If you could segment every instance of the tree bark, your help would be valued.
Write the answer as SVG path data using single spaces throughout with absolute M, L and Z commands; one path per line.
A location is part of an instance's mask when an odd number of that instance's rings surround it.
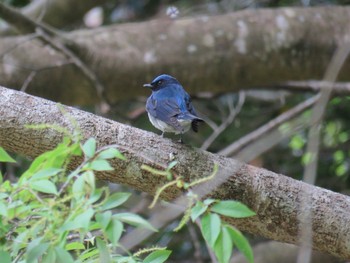
M 142 84 L 150 81 L 159 73 L 169 73 L 178 78 L 190 93 L 208 92 L 219 93 L 255 87 L 260 88 L 291 80 L 321 79 L 335 49 L 349 40 L 350 30 L 350 7 L 292 8 L 249 10 L 216 16 L 203 16 L 173 20 L 165 18 L 146 22 L 107 26 L 91 30 L 79 30 L 67 33 L 65 37 L 78 43 L 83 49 L 74 51 L 96 74 L 104 86 L 106 96 L 111 103 L 147 94 L 146 90 L 142 88 Z M 33 70 L 37 73 L 26 90 L 30 93 L 68 104 L 83 105 L 96 103 L 98 99 L 95 88 L 77 68 L 62 54 L 48 45 L 36 40 L 28 40 L 28 36 L 0 38 L 0 52 L 3 62 L 0 68 L 1 84 L 19 89 Z M 346 61 L 339 76 L 339 81 L 349 81 L 350 60 Z
M 209 194 L 214 198 L 225 199 L 235 199 L 244 203 L 257 213 L 255 217 L 244 219 L 225 219 L 230 223 L 245 231 L 279 241 L 298 244 L 298 220 L 299 214 L 306 210 L 312 211 L 313 217 L 313 248 L 346 259 L 350 259 L 350 197 L 304 183 L 286 176 L 238 162 L 238 161 L 173 142 L 155 134 L 109 120 L 71 107 L 63 107 L 64 111 L 60 110 L 56 103 L 20 92 L 0 87 L 0 145 L 9 151 L 33 158 L 57 145 L 62 139 L 62 134 L 55 129 L 29 129 L 24 125 L 33 124 L 54 124 L 73 130 L 75 125 L 70 120 L 74 118 L 85 139 L 92 136 L 97 139 L 99 146 L 117 144 L 126 157 L 128 161 L 113 160 L 112 164 L 116 171 L 96 174 L 98 178 L 112 182 L 125 184 L 139 190 L 154 194 L 157 188 L 165 184 L 165 178 L 150 173 L 140 168 L 143 163 L 161 169 L 167 167 L 168 163 L 175 159 L 179 162 L 174 168 L 174 174 L 183 176 L 189 182 L 212 173 L 214 164 L 219 164 L 219 172 L 209 184 L 202 185 L 210 190 L 216 185 L 219 187 Z M 165 192 L 162 197 L 167 200 L 172 200 L 180 195 L 181 191 L 174 186 Z M 301 207 L 303 191 L 310 194 L 311 200 L 307 207 Z M 77 165 L 79 160 L 75 160 L 72 165 Z

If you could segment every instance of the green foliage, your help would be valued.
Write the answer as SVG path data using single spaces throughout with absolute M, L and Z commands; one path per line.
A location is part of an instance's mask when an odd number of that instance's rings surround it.
M 235 218 L 244 218 L 253 216 L 256 214 L 246 206 L 240 202 L 232 200 L 218 200 L 209 198 L 204 200 L 199 200 L 198 196 L 192 192 L 191 187 L 206 182 L 215 178 L 218 170 L 218 165 L 214 165 L 213 173 L 207 177 L 201 178 L 190 183 L 185 182 L 182 177 L 176 177 L 175 180 L 171 170 L 174 166 L 173 161 L 164 172 L 148 166 L 142 166 L 142 169 L 146 170 L 154 174 L 165 176 L 170 182 L 159 188 L 151 205 L 152 208 L 162 192 L 167 188 L 175 185 L 181 189 L 187 190 L 188 205 L 184 215 L 178 226 L 174 230 L 175 232 L 180 230 L 190 219 L 194 222 L 196 221 L 200 222 L 201 232 L 208 245 L 214 252 L 219 263 L 224 263 L 229 262 L 231 257 L 234 246 L 236 246 L 244 255 L 250 263 L 254 262 L 253 252 L 246 238 L 235 228 L 221 221 L 220 215 Z
M 60 262 L 64 263 L 77 262 L 117 262 L 124 257 L 116 253 L 116 249 L 119 245 L 119 241 L 125 228 L 125 224 L 149 229 L 153 231 L 158 231 L 144 219 L 136 214 L 126 212 L 120 213 L 110 211 L 120 206 L 130 198 L 130 193 L 119 192 L 111 194 L 108 188 L 96 188 L 94 175 L 96 171 L 108 171 L 112 169 L 107 159 L 116 158 L 125 160 L 124 156 L 116 149 L 112 147 L 105 147 L 98 150 L 95 139 L 91 138 L 81 145 L 79 141 L 71 138 L 66 138 L 56 148 L 39 156 L 33 161 L 28 170 L 23 173 L 18 182 L 1 181 L 0 190 L 0 254 L 1 262 Z M 171 252 L 162 248 L 144 249 L 143 253 L 151 253 L 143 260 L 134 255 L 128 256 L 128 262 L 164 262 L 169 256 Z M 69 171 L 67 167 L 73 157 L 84 157 L 82 162 L 74 171 Z M 8 162 L 15 161 L 0 147 L 0 160 Z

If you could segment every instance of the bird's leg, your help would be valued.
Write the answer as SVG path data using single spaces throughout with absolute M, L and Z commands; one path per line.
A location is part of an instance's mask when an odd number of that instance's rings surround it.
M 162 138 L 164 138 L 164 130 L 161 135 Z
M 180 133 L 180 139 L 177 141 L 182 144 L 184 143 L 182 137 L 182 133 Z

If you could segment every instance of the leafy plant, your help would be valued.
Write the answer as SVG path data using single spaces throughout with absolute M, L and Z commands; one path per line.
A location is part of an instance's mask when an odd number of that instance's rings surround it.
M 113 146 L 103 147 L 97 150 L 96 140 L 91 138 L 81 145 L 78 135 L 75 139 L 67 137 L 56 148 L 37 157 L 32 163 L 28 170 L 23 173 L 18 182 L 13 183 L 0 179 L 0 257 L 2 263 L 15 262 L 60 262 L 65 263 L 76 262 L 164 262 L 169 256 L 171 252 L 163 248 L 157 248 L 145 249 L 140 253 L 125 257 L 115 252 L 118 245 L 126 224 L 138 227 L 144 227 L 153 231 L 158 231 L 144 219 L 136 214 L 126 212 L 122 213 L 113 213 L 112 210 L 122 205 L 129 198 L 130 193 L 119 192 L 111 194 L 107 187 L 97 188 L 95 182 L 95 171 L 109 171 L 113 169 L 107 160 L 114 158 L 125 160 L 124 156 Z M 0 162 L 15 162 L 12 158 L 0 146 Z M 83 160 L 74 171 L 67 170 L 70 163 L 82 157 Z M 140 256 L 146 254 L 150 254 L 142 260 Z
M 145 165 L 144 164 L 141 168 L 157 175 L 165 176 L 169 181 L 168 183 L 158 189 L 156 194 L 150 207 L 153 207 L 158 199 L 161 193 L 167 188 L 175 185 L 180 188 L 188 191 L 187 195 L 188 199 L 188 206 L 183 217 L 178 226 L 174 230 L 175 232 L 180 230 L 190 219 L 200 225 L 202 234 L 207 244 L 214 252 L 219 262 L 224 263 L 229 262 L 234 246 L 238 248 L 244 255 L 250 263 L 254 262 L 253 253 L 248 241 L 240 231 L 231 225 L 223 223 L 220 216 L 236 218 L 244 218 L 253 216 L 256 214 L 246 206 L 240 202 L 232 200 L 224 200 L 210 199 L 200 200 L 197 195 L 192 192 L 191 187 L 208 181 L 214 178 L 218 171 L 218 167 L 215 163 L 213 172 L 210 176 L 196 180 L 190 183 L 184 182 L 181 176 L 174 178 L 172 174 L 171 170 L 176 164 L 175 160 L 169 164 L 169 165 L 165 171 L 158 170 Z

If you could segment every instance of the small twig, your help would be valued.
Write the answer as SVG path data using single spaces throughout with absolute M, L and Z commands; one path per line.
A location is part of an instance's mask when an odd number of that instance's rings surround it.
M 202 145 L 200 149 L 205 150 L 207 150 L 209 147 L 222 132 L 230 125 L 238 114 L 240 112 L 245 100 L 245 93 L 241 91 L 240 93 L 239 91 L 239 98 L 237 106 L 234 109 L 233 104 L 234 103 L 229 103 L 229 107 L 230 113 L 228 117 L 221 123 L 221 125 L 216 128 L 213 132 L 205 141 Z
M 333 93 L 337 95 L 349 95 L 350 93 L 350 83 L 348 82 L 337 82 L 333 83 L 329 81 L 323 80 L 325 81 L 308 80 L 310 81 L 290 81 L 284 82 L 280 84 L 275 85 L 272 87 L 267 87 L 267 89 L 280 90 L 282 89 L 292 91 L 303 91 L 301 92 L 309 91 L 318 92 L 324 90 L 332 90 L 332 94 Z
M 321 124 L 329 100 L 331 96 L 332 86 L 327 89 L 322 89 L 320 93 L 319 92 L 320 97 L 313 107 L 312 112 L 311 121 L 312 125 L 308 134 L 308 140 L 306 152 L 310 157 L 308 162 L 307 162 L 304 170 L 303 181 L 310 184 L 315 184 L 317 169 L 321 131 Z M 305 191 L 301 191 L 300 196 L 301 200 L 300 213 L 298 214 L 299 226 L 299 235 L 301 246 L 298 254 L 297 263 L 308 263 L 311 259 L 313 232 L 313 211 L 310 205 L 312 197 L 311 194 Z M 350 41 L 337 48 L 327 69 L 324 78 L 327 83 L 334 83 L 345 61 L 348 57 L 350 52 Z
M 317 96 L 312 97 L 280 115 L 276 118 L 270 121 L 264 125 L 250 133 L 218 152 L 220 154 L 226 156 L 231 156 L 236 154 L 240 150 L 247 146 L 247 145 L 260 138 L 264 135 L 270 132 L 277 127 L 295 117 L 303 112 L 310 107 L 316 103 L 320 96 L 316 95 Z
M 35 76 L 36 76 L 37 72 L 38 71 L 32 71 L 28 76 L 24 82 L 20 90 L 20 91 L 25 92 L 28 86 Z
M 195 229 L 192 223 L 188 224 L 187 225 L 189 232 L 190 235 L 193 242 L 192 241 L 195 250 L 194 255 L 195 258 L 197 263 L 202 263 L 204 262 L 202 257 L 201 256 L 201 246 L 199 240 L 199 238 Z

